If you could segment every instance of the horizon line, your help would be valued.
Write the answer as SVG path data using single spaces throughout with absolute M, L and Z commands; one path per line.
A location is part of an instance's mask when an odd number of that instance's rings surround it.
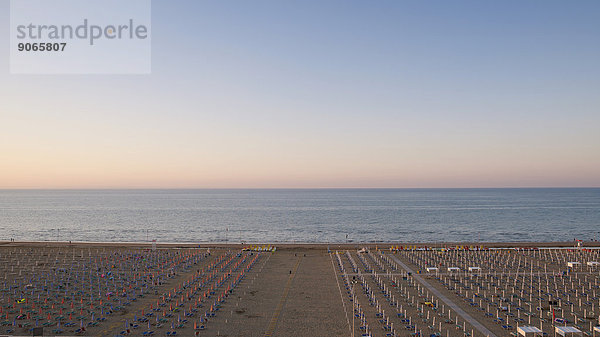
M 22 188 L 0 188 L 0 191 L 53 191 L 62 190 L 66 191 L 101 190 L 189 190 L 433 190 L 482 189 L 571 189 L 599 189 L 600 186 L 587 186 L 585 187 L 579 186 L 505 186 L 499 187 L 489 186 L 487 187 L 92 187 L 70 188 L 63 188 L 59 187 L 47 188 L 30 187 Z

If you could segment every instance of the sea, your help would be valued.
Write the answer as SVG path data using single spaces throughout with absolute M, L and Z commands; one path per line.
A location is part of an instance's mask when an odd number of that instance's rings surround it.
M 266 189 L 96 190 L 0 190 L 0 240 L 37 241 L 146 242 L 216 243 L 261 242 L 268 243 L 285 242 L 324 243 L 363 242 L 532 242 L 586 240 L 600 240 L 600 188 L 523 188 L 519 189 Z

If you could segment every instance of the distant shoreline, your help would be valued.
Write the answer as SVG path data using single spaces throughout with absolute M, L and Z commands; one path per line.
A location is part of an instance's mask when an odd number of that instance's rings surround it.
M 300 248 L 309 249 L 352 249 L 360 247 L 364 247 L 386 249 L 393 247 L 404 247 L 409 250 L 413 248 L 443 248 L 470 247 L 474 249 L 478 247 L 487 248 L 577 248 L 577 242 L 573 241 L 563 241 L 559 242 L 458 242 L 436 243 L 414 243 L 406 242 L 402 243 L 396 242 L 379 243 L 369 242 L 329 243 L 274 242 L 246 242 L 242 243 L 236 242 L 203 242 L 193 243 L 185 242 L 181 243 L 171 242 L 156 242 L 156 248 L 233 248 L 240 249 L 249 246 L 274 246 L 278 249 L 296 249 Z M 0 242 L 0 247 L 54 247 L 58 248 L 69 247 L 117 247 L 140 248 L 152 248 L 152 242 L 98 242 L 76 241 L 8 241 L 4 240 Z M 596 241 L 582 242 L 582 248 L 600 248 L 600 242 Z

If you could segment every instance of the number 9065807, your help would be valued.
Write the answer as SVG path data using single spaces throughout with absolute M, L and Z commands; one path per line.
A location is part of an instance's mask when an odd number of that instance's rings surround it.
M 64 51 L 66 47 L 67 43 L 18 43 L 17 47 L 18 51 L 39 51 L 41 52 L 46 51 L 50 52 L 55 51 Z

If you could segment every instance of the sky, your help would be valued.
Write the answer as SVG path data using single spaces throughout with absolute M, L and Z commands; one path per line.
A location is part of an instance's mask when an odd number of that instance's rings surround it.
M 240 1 L 154 0 L 152 4 L 152 73 L 148 75 L 17 75 L 9 73 L 9 0 L 0 0 L 0 188 L 293 188 L 536 187 L 600 187 L 600 1 L 494 1 L 301 1 L 271 0 Z

